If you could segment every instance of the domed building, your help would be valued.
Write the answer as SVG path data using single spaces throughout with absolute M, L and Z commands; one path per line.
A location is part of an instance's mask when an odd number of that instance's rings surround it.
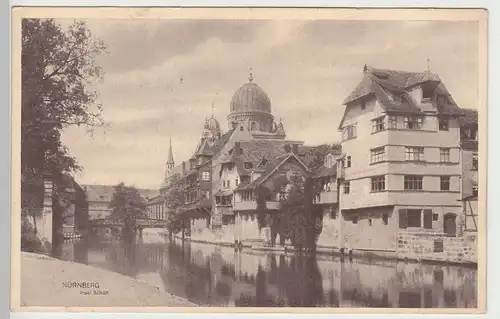
M 230 112 L 227 117 L 229 128 L 234 129 L 240 125 L 252 133 L 253 137 L 264 136 L 273 136 L 284 138 L 285 135 L 282 123 L 277 125 L 272 114 L 271 107 L 271 101 L 267 93 L 257 84 L 253 82 L 253 76 L 251 72 L 248 81 L 235 92 L 230 103 Z

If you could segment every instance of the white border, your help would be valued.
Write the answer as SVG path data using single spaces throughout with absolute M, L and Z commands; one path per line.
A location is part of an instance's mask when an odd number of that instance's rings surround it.
M 341 1 L 336 0 L 324 1 L 269 1 L 263 0 L 245 1 L 233 1 L 193 0 L 189 1 L 119 0 L 82 1 L 78 0 L 69 1 L 43 0 L 16 0 L 10 2 L 11 6 L 23 5 L 34 6 L 48 5 L 53 6 L 254 6 L 319 7 L 323 6 L 334 7 L 458 7 L 483 7 L 489 10 L 489 41 L 488 46 L 489 66 L 488 79 L 490 83 L 488 93 L 488 103 L 489 141 L 494 141 L 496 136 L 495 131 L 500 129 L 495 120 L 499 114 L 500 95 L 499 90 L 495 90 L 495 83 L 499 83 L 499 66 L 496 59 L 500 54 L 498 43 L 494 39 L 499 29 L 495 28 L 497 19 L 500 19 L 499 6 L 497 0 L 485 1 L 445 1 L 424 1 L 412 0 L 402 1 L 378 0 L 375 6 L 373 0 Z M 500 317 L 500 306 L 495 302 L 496 296 L 495 291 L 500 277 L 496 271 L 500 266 L 493 239 L 496 233 L 495 228 L 500 227 L 497 206 L 494 201 L 498 172 L 498 168 L 494 164 L 499 157 L 496 148 L 488 147 L 489 161 L 488 174 L 488 233 L 488 255 L 487 312 L 486 317 L 496 318 Z M 120 316 L 120 318 L 144 318 L 144 316 L 174 316 L 182 314 L 155 314 L 151 313 L 133 314 L 122 313 L 118 314 L 78 313 L 69 314 L 57 313 L 11 313 L 11 318 L 80 318 L 81 316 L 97 318 L 108 318 Z M 9 212 L 10 193 L 9 189 L 10 163 L 10 153 L 3 151 L 2 155 L 6 158 L 0 178 L 1 183 L 5 183 L 5 191 L 1 193 L 0 198 L 1 202 L 6 204 L 3 212 Z M 9 258 L 10 240 L 9 226 L 10 224 L 8 214 L 3 214 L 2 226 L 6 229 L 1 233 L 5 236 L 2 245 L 6 248 L 7 258 Z M 2 113 L 0 119 L 5 122 L 0 127 L 9 133 L 10 112 L 8 106 L 11 101 L 5 101 L 0 109 Z M 10 19 L 0 19 L 8 25 L 2 29 L 3 44 L 10 40 Z M 10 134 L 1 134 L 2 150 L 10 149 Z M 386 318 L 386 314 L 369 315 L 365 314 L 342 314 L 337 316 L 365 318 L 365 316 Z M 10 276 L 9 271 L 4 271 L 4 277 L 7 296 L 10 292 L 9 286 Z M 400 318 L 419 318 L 423 315 L 390 315 Z M 4 303 L 2 309 L 9 309 L 9 298 L 0 298 Z M 2 69 L 4 76 L 10 80 L 9 67 Z M 435 317 L 455 318 L 461 315 L 431 315 Z M 207 314 L 186 314 L 186 316 L 205 318 Z M 10 92 L 8 85 L 2 85 L 7 94 L 0 95 L 8 97 Z M 10 46 L 2 45 L 3 50 L 10 56 Z M 226 313 L 224 314 L 210 314 L 210 316 L 233 316 L 234 314 Z M 312 317 L 312 315 L 303 315 L 285 314 L 295 316 Z M 244 317 L 253 316 L 248 314 L 238 314 Z M 10 16 L 10 7 L 8 7 L 7 15 Z M 473 318 L 484 315 L 472 315 Z M 8 62 L 10 66 L 10 59 L 3 59 Z

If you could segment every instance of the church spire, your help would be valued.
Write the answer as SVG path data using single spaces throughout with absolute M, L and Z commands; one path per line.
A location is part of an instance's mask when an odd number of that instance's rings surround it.
M 167 169 L 169 169 L 173 168 L 175 164 L 173 156 L 172 147 L 171 139 L 170 137 L 170 142 L 168 156 L 167 163 Z

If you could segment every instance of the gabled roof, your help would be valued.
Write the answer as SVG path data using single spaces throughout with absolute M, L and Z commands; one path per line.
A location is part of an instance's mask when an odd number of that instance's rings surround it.
M 241 184 L 234 190 L 255 189 L 259 185 L 269 178 L 275 171 L 277 169 L 290 158 L 295 158 L 303 167 L 307 171 L 309 171 L 306 165 L 293 153 L 287 153 L 276 157 L 270 161 L 266 164 L 261 176 L 254 181 L 248 184 Z
M 438 94 L 447 96 L 447 102 L 442 108 L 438 109 L 439 114 L 454 115 L 459 116 L 462 114 L 460 109 L 437 74 L 432 73 L 428 70 L 424 72 L 413 72 L 372 68 L 365 65 L 363 78 L 360 82 L 344 101 L 343 104 L 348 105 L 358 100 L 374 96 L 378 99 L 381 105 L 386 111 L 410 113 L 418 114 L 423 112 L 414 102 L 408 93 L 408 89 L 420 84 L 427 82 L 435 84 Z M 341 128 L 344 120 L 344 118 L 340 121 L 339 129 Z M 396 96 L 396 99 L 391 98 Z

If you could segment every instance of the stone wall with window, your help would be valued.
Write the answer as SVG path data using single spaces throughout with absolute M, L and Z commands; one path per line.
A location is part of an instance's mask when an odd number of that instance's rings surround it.
M 397 258 L 404 259 L 438 261 L 454 262 L 461 263 L 477 263 L 477 238 L 472 239 L 461 237 L 451 237 L 440 235 L 430 234 L 418 232 L 414 233 L 410 232 L 399 232 L 397 238 Z
M 375 207 L 343 212 L 342 214 L 344 219 L 342 227 L 342 235 L 344 242 L 344 247 L 355 250 L 388 251 L 395 251 L 396 247 L 396 236 L 398 231 L 397 224 L 397 217 L 394 213 L 393 207 Z

